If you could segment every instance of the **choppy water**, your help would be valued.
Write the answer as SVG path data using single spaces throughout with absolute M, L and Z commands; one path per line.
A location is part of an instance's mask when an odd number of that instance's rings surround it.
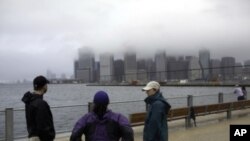
M 129 113 L 145 111 L 145 105 L 143 101 L 146 96 L 146 94 L 140 90 L 143 87 L 135 86 L 86 86 L 83 84 L 50 84 L 48 87 L 48 91 L 44 97 L 45 100 L 49 103 L 52 108 L 52 112 L 54 117 L 55 127 L 57 132 L 71 131 L 76 120 L 88 111 L 88 106 L 69 106 L 72 105 L 86 105 L 92 101 L 94 95 L 98 90 L 102 90 L 106 91 L 109 95 L 111 104 L 108 107 L 114 111 L 122 113 L 128 116 Z M 183 107 L 187 105 L 186 95 L 194 95 L 194 104 L 205 104 L 214 103 L 218 102 L 218 98 L 217 94 L 220 92 L 224 93 L 224 101 L 226 102 L 231 101 L 236 99 L 236 96 L 232 94 L 234 87 L 162 87 L 161 90 L 165 98 L 167 98 L 170 104 L 174 107 Z M 14 85 L 0 85 L 0 139 L 4 137 L 4 112 L 1 112 L 6 108 L 14 108 L 14 120 L 15 138 L 26 136 L 27 132 L 26 130 L 24 110 L 23 111 L 24 105 L 21 101 L 23 94 L 27 91 L 32 91 L 32 84 L 16 84 Z
M 142 87 L 136 86 L 129 86 L 131 87 L 125 86 L 86 86 L 83 84 L 61 84 L 57 85 L 57 84 L 53 85 L 51 84 L 44 98 L 46 99 L 51 106 L 73 105 L 78 104 L 86 104 L 92 101 L 94 93 L 100 90 L 104 90 L 109 94 L 111 102 L 116 102 L 136 100 L 143 100 L 146 96 L 144 92 L 140 91 Z M 32 85 L 28 84 L 16 84 L 14 85 L 0 85 L 0 110 L 10 107 L 17 108 L 23 108 L 24 104 L 20 101 L 24 93 L 28 91 L 32 91 Z M 170 98 L 191 95 L 197 96 L 202 95 L 212 95 L 220 93 L 218 92 L 228 93 L 232 93 L 234 87 L 162 87 L 161 90 L 166 98 Z

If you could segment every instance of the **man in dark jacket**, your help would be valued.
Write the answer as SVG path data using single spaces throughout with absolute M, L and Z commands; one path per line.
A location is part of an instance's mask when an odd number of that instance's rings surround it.
M 133 131 L 127 118 L 121 114 L 115 113 L 110 110 L 106 109 L 109 103 L 109 98 L 106 92 L 102 91 L 98 91 L 95 95 L 93 100 L 94 106 L 93 111 L 86 114 L 81 118 L 78 120 L 73 129 L 72 134 L 70 138 L 70 141 L 79 141 L 83 140 L 81 138 L 84 133 L 85 137 L 85 141 L 118 141 L 122 138 L 122 141 L 133 141 L 134 139 L 133 135 Z
M 23 97 L 22 100 L 25 104 L 25 110 L 27 127 L 28 135 L 30 141 L 53 141 L 55 137 L 55 131 L 54 127 L 52 114 L 50 108 L 50 107 L 47 102 L 43 100 L 43 96 L 47 91 L 47 84 L 50 82 L 43 76 L 37 76 L 33 81 L 34 92 L 26 92 Z
M 152 81 L 148 83 L 142 90 L 145 91 L 148 96 L 145 100 L 145 101 L 148 106 L 148 110 L 145 122 L 143 133 L 143 141 L 168 141 L 168 131 L 167 118 L 167 114 L 169 110 L 171 107 L 169 103 L 165 100 L 160 91 L 160 87 L 159 83 L 155 81 Z

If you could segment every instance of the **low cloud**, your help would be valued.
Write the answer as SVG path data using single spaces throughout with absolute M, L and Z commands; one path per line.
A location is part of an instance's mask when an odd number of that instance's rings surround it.
M 0 59 L 5 60 L 0 63 L 2 69 L 0 71 L 1 79 L 8 80 L 13 80 L 27 78 L 31 78 L 38 73 L 45 73 L 48 68 L 59 75 L 64 72 L 68 75 L 73 74 L 73 60 L 78 57 L 78 48 L 85 46 L 91 47 L 97 55 L 107 51 L 115 53 L 116 58 L 121 58 L 123 52 L 131 48 L 138 52 L 138 57 L 151 56 L 157 49 L 165 49 L 168 55 L 198 55 L 199 48 L 206 48 L 210 50 L 213 58 L 220 58 L 224 56 L 235 56 L 237 61 L 243 61 L 249 59 L 249 48 L 250 42 L 248 38 L 250 35 L 250 2 L 247 0 L 193 0 L 186 1 L 180 0 L 175 1 L 169 0 L 111 0 L 107 1 L 97 0 L 86 1 L 80 0 L 75 0 L 71 2 L 64 0 L 59 1 L 53 0 L 25 0 L 21 1 L 15 0 L 2 0 L 0 3 Z M 15 71 L 17 67 L 21 67 L 19 71 Z

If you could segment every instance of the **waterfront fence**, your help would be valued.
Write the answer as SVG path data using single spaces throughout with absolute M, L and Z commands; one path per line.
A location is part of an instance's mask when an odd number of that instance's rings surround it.
M 16 139 L 27 138 L 26 122 L 25 117 L 25 112 L 24 108 L 16 109 L 8 108 L 4 111 L 0 111 L 0 141 L 12 141 Z M 92 105 L 91 101 L 88 105 L 81 105 L 61 106 L 51 107 L 54 119 L 55 129 L 57 133 L 65 133 L 70 132 L 74 126 L 75 122 L 82 116 L 92 109 Z M 236 101 L 237 97 L 231 93 L 229 94 L 224 94 L 220 93 L 218 94 L 195 96 L 189 95 L 187 96 L 171 98 L 167 98 L 167 101 L 171 104 L 172 108 L 174 108 L 194 106 L 219 103 Z M 132 113 L 146 112 L 147 107 L 143 100 L 134 100 L 136 101 L 115 102 L 109 103 L 109 109 L 112 109 L 112 111 L 121 113 L 128 117 Z
M 5 126 L 4 128 L 5 124 L 5 115 L 4 111 L 0 111 L 0 141 L 4 141 L 5 135 Z

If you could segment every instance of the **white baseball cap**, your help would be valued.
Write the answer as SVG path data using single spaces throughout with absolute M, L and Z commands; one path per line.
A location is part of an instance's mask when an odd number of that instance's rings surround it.
M 160 88 L 160 84 L 158 82 L 154 81 L 149 81 L 151 82 L 147 83 L 146 87 L 142 88 L 142 91 L 146 91 L 152 89 L 154 89 L 159 90 Z

